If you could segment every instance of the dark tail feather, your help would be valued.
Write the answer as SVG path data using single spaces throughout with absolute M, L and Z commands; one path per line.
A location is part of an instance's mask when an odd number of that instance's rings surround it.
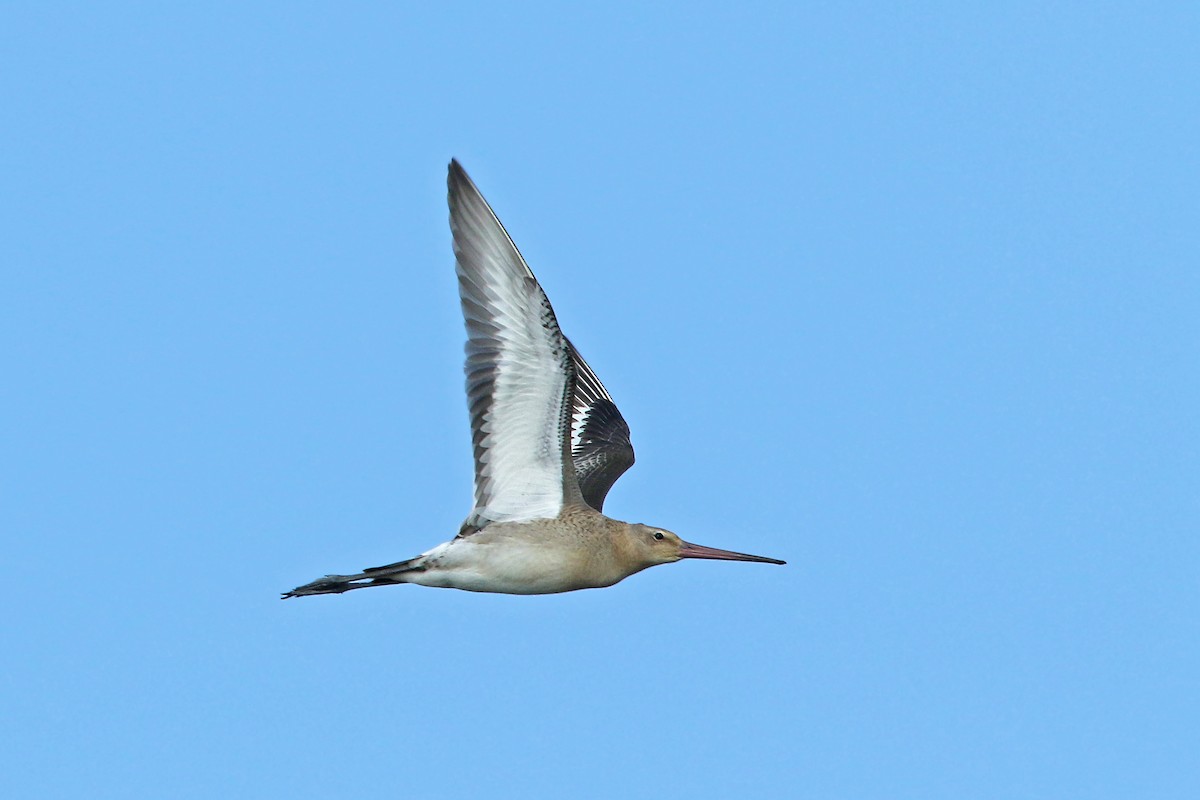
M 329 575 L 282 594 L 281 599 L 322 594 L 338 594 L 357 589 L 407 582 L 399 578 L 403 573 L 424 569 L 418 562 L 422 559 L 418 557 L 381 567 L 369 568 L 356 575 Z

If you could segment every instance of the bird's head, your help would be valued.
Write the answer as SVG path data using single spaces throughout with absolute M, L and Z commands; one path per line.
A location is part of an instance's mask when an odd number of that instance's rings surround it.
M 628 539 L 629 549 L 640 569 L 690 558 L 768 563 L 781 565 L 787 563 L 782 560 L 730 551 L 689 543 L 671 531 L 662 528 L 640 524 L 630 524 L 628 530 Z

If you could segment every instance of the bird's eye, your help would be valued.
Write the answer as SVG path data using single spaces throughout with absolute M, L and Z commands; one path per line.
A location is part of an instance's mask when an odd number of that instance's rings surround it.
M 660 531 L 654 534 L 654 539 L 659 540 L 663 540 L 664 538 L 664 533 Z

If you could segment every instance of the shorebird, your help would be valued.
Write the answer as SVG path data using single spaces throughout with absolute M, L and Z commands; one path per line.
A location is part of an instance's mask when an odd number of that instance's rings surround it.
M 610 586 L 648 567 L 691 558 L 785 564 L 780 560 L 696 545 L 661 527 L 615 520 L 602 514 L 604 500 L 612 485 L 635 462 L 629 428 L 603 384 L 561 330 L 547 296 L 492 209 L 456 159 L 449 164 L 448 201 L 460 297 L 468 335 L 465 370 L 474 452 L 474 506 L 455 538 L 411 559 L 346 575 L 329 575 L 284 593 L 283 598 L 343 592 L 370 587 L 407 583 L 480 592 L 544 594 Z

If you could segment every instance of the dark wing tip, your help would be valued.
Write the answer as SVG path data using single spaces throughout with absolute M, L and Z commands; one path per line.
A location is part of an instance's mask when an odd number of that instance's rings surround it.
M 456 213 L 467 213 L 477 206 L 482 206 L 482 210 L 476 212 L 484 217 L 489 216 L 495 217 L 494 213 L 473 181 L 457 160 L 452 158 L 448 168 L 447 184 L 448 190 L 448 200 L 452 214 L 452 223 Z M 501 227 L 499 220 L 495 219 L 495 224 Z
M 452 158 L 448 166 L 448 176 L 447 183 L 452 192 L 458 187 L 466 187 L 475 188 L 474 184 L 468 174 L 457 159 Z

